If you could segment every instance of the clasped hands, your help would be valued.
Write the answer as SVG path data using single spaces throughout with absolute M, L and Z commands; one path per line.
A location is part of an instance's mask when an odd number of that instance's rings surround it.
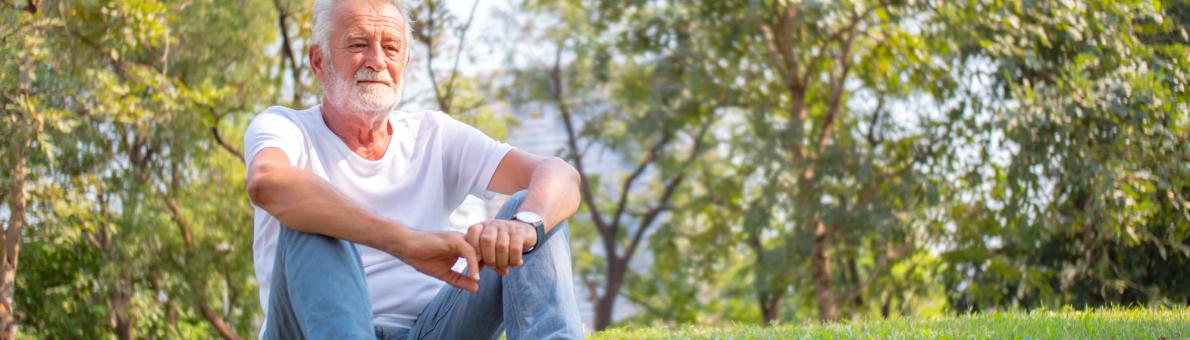
M 453 286 L 473 292 L 478 291 L 479 272 L 483 267 L 491 268 L 502 276 L 507 275 L 510 269 L 523 265 L 522 252 L 537 244 L 537 235 L 531 224 L 509 220 L 488 220 L 470 226 L 465 235 L 454 232 L 427 232 L 413 231 L 403 244 L 390 251 L 393 255 L 412 266 L 420 272 L 444 281 Z M 468 266 L 466 275 L 456 272 L 452 268 L 459 258 L 464 258 Z

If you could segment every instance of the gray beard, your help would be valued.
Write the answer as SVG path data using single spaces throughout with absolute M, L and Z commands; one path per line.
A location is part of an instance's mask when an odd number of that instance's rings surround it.
M 399 85 L 392 95 L 386 95 L 385 90 L 368 90 L 354 82 L 344 81 L 333 67 L 328 67 L 329 74 L 331 81 L 326 90 L 328 100 L 337 106 L 345 110 L 347 114 L 355 116 L 371 125 L 378 123 L 388 116 L 396 108 L 400 101 L 403 93 L 403 84 Z M 358 75 L 351 78 L 357 79 Z M 377 85 L 364 85 L 368 86 L 379 86 Z

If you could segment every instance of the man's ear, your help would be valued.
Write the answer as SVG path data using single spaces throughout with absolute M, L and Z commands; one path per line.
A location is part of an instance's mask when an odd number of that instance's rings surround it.
M 308 50 L 308 58 L 312 71 L 317 77 L 321 78 L 325 71 L 323 63 L 325 59 L 323 53 L 318 45 L 311 45 Z

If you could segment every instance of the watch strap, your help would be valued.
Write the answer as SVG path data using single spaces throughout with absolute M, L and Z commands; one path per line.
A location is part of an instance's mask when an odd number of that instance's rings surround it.
M 532 222 L 522 221 L 514 217 L 513 220 L 528 223 L 532 225 L 535 231 L 536 235 L 536 241 L 533 247 L 529 249 L 522 252 L 522 255 L 527 255 L 533 252 L 539 248 L 545 240 L 546 234 L 543 221 Z

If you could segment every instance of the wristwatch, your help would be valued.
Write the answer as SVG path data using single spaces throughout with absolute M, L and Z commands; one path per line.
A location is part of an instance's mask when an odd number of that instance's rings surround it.
M 530 249 L 523 251 L 523 255 L 527 255 L 540 247 L 545 237 L 544 221 L 538 214 L 527 211 L 522 211 L 516 213 L 511 220 L 527 223 L 533 226 L 536 232 L 536 236 L 537 236 L 535 245 Z

